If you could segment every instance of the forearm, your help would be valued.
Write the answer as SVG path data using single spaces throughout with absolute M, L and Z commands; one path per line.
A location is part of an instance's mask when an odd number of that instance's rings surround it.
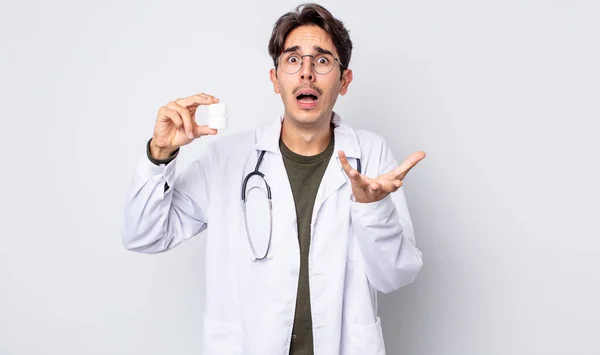
M 198 206 L 198 202 L 189 197 L 194 186 L 187 185 L 184 177 L 175 181 L 176 160 L 166 165 L 155 165 L 146 158 L 142 158 L 138 163 L 137 170 L 130 184 L 125 202 L 124 217 L 122 227 L 123 245 L 130 250 L 143 253 L 159 253 L 170 249 L 203 230 L 206 225 L 203 209 Z
M 364 261 L 367 277 L 372 286 L 382 292 L 390 292 L 414 281 L 422 266 L 421 253 L 415 246 L 414 232 L 404 197 L 403 188 L 379 201 L 366 204 L 353 202 L 351 211 L 354 231 L 359 249 Z

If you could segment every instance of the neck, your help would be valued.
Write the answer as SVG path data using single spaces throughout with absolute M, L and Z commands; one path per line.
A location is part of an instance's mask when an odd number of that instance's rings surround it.
M 332 132 L 331 119 L 325 120 L 319 125 L 307 127 L 299 125 L 292 120 L 284 118 L 282 124 L 281 139 L 288 149 L 297 154 L 305 156 L 311 156 L 316 155 L 324 151 L 330 142 Z M 330 119 L 333 115 L 329 115 Z

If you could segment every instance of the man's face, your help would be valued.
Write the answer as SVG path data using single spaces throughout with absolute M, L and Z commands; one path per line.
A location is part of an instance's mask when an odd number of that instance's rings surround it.
M 278 65 L 277 69 L 271 69 L 270 75 L 274 88 L 275 93 L 280 94 L 285 108 L 285 119 L 289 119 L 303 125 L 319 125 L 330 120 L 333 107 L 339 94 L 344 95 L 347 91 L 348 86 L 352 80 L 352 70 L 345 70 L 335 61 L 333 69 L 328 73 L 323 75 L 315 72 L 312 62 L 312 58 L 307 56 L 300 59 L 303 65 L 296 74 L 288 74 L 282 70 L 281 65 Z M 315 26 L 302 26 L 295 29 L 288 34 L 284 47 L 284 53 L 296 53 L 298 58 L 303 55 L 316 55 L 324 50 L 332 53 L 334 57 L 339 59 L 339 55 L 329 35 L 322 28 Z M 340 81 L 340 74 L 343 69 L 344 75 Z

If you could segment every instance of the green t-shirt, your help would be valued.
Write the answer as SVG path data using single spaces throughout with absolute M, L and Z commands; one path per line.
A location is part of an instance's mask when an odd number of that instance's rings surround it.
M 290 351 L 291 355 L 314 355 L 313 345 L 312 322 L 310 300 L 308 257 L 311 237 L 311 220 L 317 192 L 325 171 L 333 153 L 334 147 L 333 134 L 329 144 L 323 152 L 313 156 L 304 156 L 296 154 L 287 148 L 281 139 L 279 143 L 294 198 L 297 218 L 297 224 L 300 252 L 300 268 L 294 321 Z

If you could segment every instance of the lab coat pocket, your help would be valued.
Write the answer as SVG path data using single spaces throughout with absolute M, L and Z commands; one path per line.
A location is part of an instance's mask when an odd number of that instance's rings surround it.
M 242 355 L 242 331 L 238 328 L 232 325 L 216 321 L 204 316 L 204 329 L 203 333 L 204 337 L 203 342 L 203 354 L 208 355 Z
M 349 338 L 348 342 L 351 355 L 362 355 L 366 354 L 373 355 L 386 355 L 380 317 L 377 317 L 375 323 L 367 325 L 349 325 Z

